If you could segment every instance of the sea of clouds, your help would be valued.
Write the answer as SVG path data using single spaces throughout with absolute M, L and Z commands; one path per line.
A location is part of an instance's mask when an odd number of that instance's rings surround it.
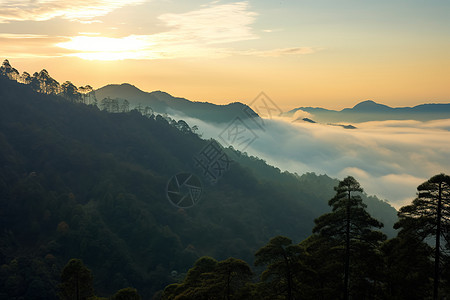
M 345 129 L 341 127 L 322 124 L 314 124 L 302 121 L 292 121 L 304 117 L 308 117 L 307 113 L 299 112 L 292 118 L 280 118 L 264 119 L 263 127 L 254 126 L 251 120 L 241 118 L 237 120 L 248 126 L 243 129 L 250 130 L 254 139 L 249 145 L 239 140 L 234 141 L 223 139 L 225 131 L 233 127 L 228 124 L 213 124 L 190 118 L 173 111 L 170 115 L 176 119 L 184 119 L 190 126 L 197 125 L 203 138 L 213 138 L 221 142 L 223 146 L 233 145 L 235 149 L 241 150 L 258 157 L 281 169 L 300 174 L 311 172 L 328 175 L 335 178 L 342 179 L 349 175 L 353 176 L 360 182 L 367 194 L 376 195 L 397 208 L 410 203 L 415 198 L 417 186 L 435 174 L 450 173 L 450 119 L 425 122 L 413 121 L 393 121 L 369 122 L 354 124 L 358 129 Z

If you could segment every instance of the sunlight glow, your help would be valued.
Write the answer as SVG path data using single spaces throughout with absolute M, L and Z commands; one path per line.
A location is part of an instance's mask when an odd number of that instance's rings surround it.
M 79 53 L 70 54 L 70 56 L 74 56 L 89 60 L 113 60 L 134 59 L 138 59 L 145 56 L 146 57 L 152 56 L 151 51 L 147 50 L 153 44 L 144 36 L 133 35 L 122 38 L 97 37 L 95 36 L 78 36 L 70 38 L 70 41 L 56 44 L 59 47 L 70 50 L 78 51 Z

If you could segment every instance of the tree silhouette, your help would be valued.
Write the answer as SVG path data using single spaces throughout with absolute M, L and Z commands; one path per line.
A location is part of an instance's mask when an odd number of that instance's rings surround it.
M 431 283 L 429 279 L 433 269 L 432 263 L 429 258 L 432 252 L 431 246 L 411 235 L 407 235 L 400 233 L 397 237 L 384 242 L 380 249 L 382 253 L 384 264 L 384 290 L 386 299 L 407 299 L 416 300 L 427 299 L 430 293 Z
M 144 115 L 144 110 L 143 106 L 139 103 L 135 108 L 135 110 L 136 110 L 142 115 Z
M 342 257 L 336 249 L 338 246 L 332 241 L 317 235 L 312 235 L 300 243 L 306 254 L 304 260 L 303 260 L 309 271 L 304 279 L 305 283 L 309 289 L 307 299 L 323 300 L 336 298 L 340 291 L 342 283 L 335 279 L 340 278 L 342 271 Z
M 261 281 L 269 283 L 270 288 L 276 296 L 284 294 L 286 300 L 290 300 L 294 299 L 294 293 L 296 290 L 294 283 L 300 269 L 299 264 L 299 256 L 302 252 L 302 248 L 297 245 L 293 245 L 291 240 L 289 238 L 282 236 L 278 236 L 271 239 L 268 244 L 257 251 L 255 255 L 256 257 L 255 264 L 256 266 L 267 265 L 267 269 L 261 274 Z
M 244 287 L 246 283 L 249 283 L 252 275 L 251 269 L 245 261 L 231 257 L 223 261 L 220 261 L 216 266 L 213 272 L 204 274 L 204 279 L 206 282 L 208 293 L 219 296 L 223 296 L 218 298 L 227 300 L 234 299 L 236 294 Z
M 78 88 L 73 84 L 69 81 L 65 81 L 61 86 L 61 94 L 68 100 L 72 102 L 78 102 L 80 99 L 81 101 L 81 95 L 78 91 Z
M 19 72 L 14 68 L 12 67 L 7 59 L 6 58 L 3 62 L 2 66 L 0 66 L 0 75 L 1 75 L 5 76 L 11 80 L 18 80 L 20 76 L 19 77 Z
M 174 123 L 174 126 L 180 130 L 181 132 L 186 133 L 191 133 L 192 131 L 188 124 L 183 120 L 179 120 L 178 122 Z
M 204 256 L 200 258 L 196 261 L 194 265 L 188 272 L 185 278 L 182 283 L 168 285 L 165 289 L 163 295 L 163 299 L 169 299 L 167 300 L 178 299 L 208 299 L 208 289 L 205 285 L 205 274 L 211 274 L 215 269 L 218 263 L 214 258 Z
M 122 112 L 126 113 L 129 112 L 130 108 L 129 107 L 129 101 L 126 99 L 124 99 L 121 105 L 121 110 L 120 108 L 121 112 Z
M 433 289 L 433 299 L 438 299 L 439 293 L 440 271 L 440 267 L 442 256 L 449 247 L 450 235 L 450 176 L 444 174 L 440 174 L 434 176 L 417 187 L 418 195 L 411 205 L 404 206 L 398 211 L 399 221 L 395 224 L 395 228 L 401 228 L 401 233 L 411 235 L 423 241 L 433 236 L 435 240 L 434 247 L 434 266 Z M 445 242 L 447 247 L 440 242 Z
M 78 92 L 80 93 L 82 101 L 85 104 L 92 104 L 94 103 L 95 93 L 94 89 L 89 85 L 85 85 L 87 86 L 81 86 L 78 88 Z
M 100 109 L 106 111 L 110 112 L 111 110 L 111 105 L 112 99 L 108 97 L 103 99 L 102 99 L 100 103 Z
M 148 118 L 149 118 L 154 114 L 153 110 L 150 106 L 146 106 L 143 110 L 142 115 Z
M 245 261 L 234 258 L 229 258 L 223 261 L 218 262 L 210 257 L 202 257 L 197 260 L 192 268 L 188 272 L 182 283 L 168 285 L 164 291 L 163 299 L 198 299 L 219 300 L 224 299 L 228 300 L 235 299 L 239 299 L 239 294 L 243 289 L 250 282 L 252 274 L 250 267 Z
M 47 70 L 43 69 L 39 73 L 35 72 L 32 79 L 31 80 L 31 84 L 32 88 L 41 93 L 48 94 L 59 94 L 61 89 L 61 88 L 58 82 L 50 76 Z
M 368 259 L 368 255 L 374 254 L 376 248 L 386 237 L 382 232 L 372 230 L 372 228 L 381 228 L 383 224 L 371 217 L 369 213 L 365 210 L 366 206 L 363 202 L 360 195 L 363 191 L 359 183 L 353 177 L 349 176 L 343 180 L 335 187 L 336 195 L 329 201 L 329 205 L 332 206 L 332 212 L 324 214 L 315 220 L 315 225 L 313 232 L 339 246 L 343 246 L 344 250 L 343 258 L 344 266 L 343 299 L 349 299 L 350 266 L 351 258 L 355 258 L 354 264 L 358 263 L 356 257 L 360 254 L 364 253 L 366 257 L 362 259 Z
M 60 298 L 64 300 L 84 300 L 94 295 L 93 282 L 93 278 L 91 272 L 88 268 L 84 266 L 83 262 L 79 259 L 71 259 L 66 265 L 63 270 L 61 275 L 60 294 Z
M 141 296 L 138 293 L 136 289 L 130 287 L 119 290 L 112 298 L 112 300 L 141 300 Z
M 112 99 L 110 99 L 110 112 L 114 113 L 118 113 L 119 111 L 119 100 L 116 98 Z
M 30 74 L 27 72 L 23 72 L 19 79 L 19 83 L 20 82 L 24 84 L 30 84 L 32 79 Z

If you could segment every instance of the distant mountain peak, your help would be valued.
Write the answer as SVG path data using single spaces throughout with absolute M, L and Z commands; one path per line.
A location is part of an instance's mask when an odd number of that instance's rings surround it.
M 170 95 L 169 93 L 159 90 L 155 90 L 157 91 L 153 91 L 152 93 L 157 94 Z
M 364 100 L 366 101 L 362 101 L 354 106 L 355 107 L 359 105 L 377 105 L 379 104 L 372 100 Z
M 112 84 L 108 84 L 101 88 L 112 87 L 116 87 L 127 88 L 131 88 L 135 89 L 140 90 L 140 89 L 133 85 L 129 83 L 114 84 L 114 83 Z
M 132 90 L 137 90 L 142 92 L 142 90 L 137 87 L 136 86 L 129 83 L 121 83 L 120 85 L 118 84 L 113 84 L 110 86 L 118 86 L 124 88 L 126 88 Z
M 137 87 L 129 83 L 123 83 L 119 85 L 126 87 L 130 87 L 137 88 Z
M 392 108 L 386 105 L 377 103 L 375 101 L 371 100 L 366 100 L 355 105 L 352 109 L 352 110 L 357 111 L 368 111 L 366 112 L 373 111 L 371 112 L 383 110 L 388 110 L 392 109 Z
M 133 95 L 142 96 L 148 93 L 129 83 L 123 83 L 119 84 L 109 84 L 96 90 L 99 94 L 100 95 L 102 95 L 102 91 L 111 91 L 111 94 L 115 94 L 112 98 L 117 98 L 117 97 L 121 98 L 128 99 L 129 95 Z M 113 95 L 110 95 L 108 96 L 113 96 Z

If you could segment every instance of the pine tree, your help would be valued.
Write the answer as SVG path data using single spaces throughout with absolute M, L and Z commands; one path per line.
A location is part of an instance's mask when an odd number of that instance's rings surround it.
M 94 295 L 93 282 L 93 277 L 90 270 L 86 267 L 80 259 L 71 259 L 64 268 L 62 272 L 61 278 L 60 291 L 60 298 L 70 300 L 85 300 Z
M 395 228 L 401 228 L 401 233 L 410 235 L 423 241 L 429 238 L 434 238 L 434 266 L 433 289 L 433 299 L 438 299 L 439 293 L 440 274 L 441 272 L 440 264 L 449 248 L 450 236 L 450 176 L 444 174 L 440 174 L 434 176 L 427 181 L 418 186 L 418 195 L 411 205 L 404 206 L 398 212 L 399 222 L 395 224 Z
M 357 281 L 367 280 L 361 276 L 368 276 L 368 274 L 358 276 L 356 271 L 351 272 L 351 263 L 360 270 L 367 267 L 368 272 L 367 262 L 377 260 L 376 249 L 386 237 L 382 232 L 373 230 L 373 228 L 380 228 L 384 225 L 372 217 L 367 211 L 360 195 L 363 191 L 359 183 L 352 177 L 350 176 L 342 180 L 336 188 L 335 186 L 336 194 L 329 202 L 333 212 L 324 214 L 315 220 L 315 225 L 313 232 L 326 240 L 328 245 L 330 242 L 338 250 L 343 248 L 343 252 L 342 256 L 344 268 L 343 277 L 344 277 L 342 293 L 345 300 L 349 299 L 351 281 L 355 286 Z M 354 278 L 350 278 L 352 274 Z
M 303 251 L 299 245 L 294 245 L 289 238 L 282 236 L 276 236 L 269 241 L 269 243 L 257 251 L 255 263 L 256 266 L 266 265 L 267 269 L 261 274 L 261 280 L 266 283 L 269 288 L 268 292 L 272 294 L 270 297 L 276 297 L 280 295 L 284 295 L 286 300 L 290 300 L 294 299 L 294 295 L 300 292 L 297 288 L 298 276 L 302 270 L 300 257 Z

